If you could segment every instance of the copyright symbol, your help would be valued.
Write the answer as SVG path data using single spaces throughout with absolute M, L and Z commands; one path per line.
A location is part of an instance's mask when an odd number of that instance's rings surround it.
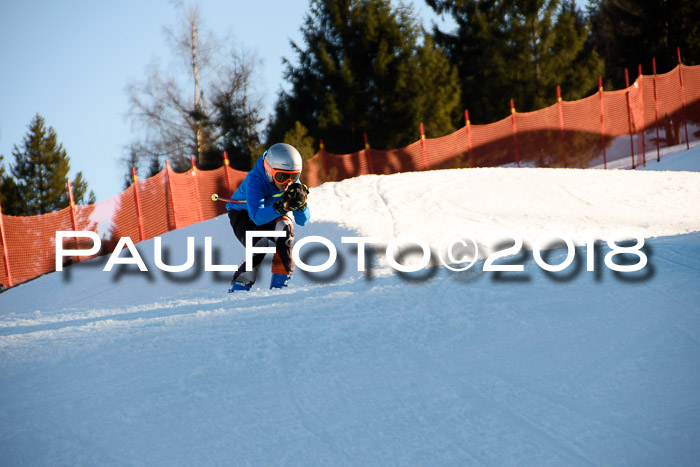
M 459 235 L 455 234 L 444 238 L 440 245 L 439 257 L 443 265 L 452 271 L 459 272 L 465 271 L 472 267 L 478 258 L 478 245 L 474 239 L 467 235 Z M 451 266 L 454 264 L 466 264 L 461 267 Z

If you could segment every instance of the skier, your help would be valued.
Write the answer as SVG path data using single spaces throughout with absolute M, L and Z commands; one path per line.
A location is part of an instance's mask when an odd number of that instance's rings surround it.
M 283 143 L 278 143 L 273 145 L 260 157 L 226 205 L 231 226 L 237 239 L 246 246 L 246 231 L 283 231 L 284 237 L 258 237 L 254 246 L 266 246 L 271 240 L 277 248 L 273 258 L 270 288 L 281 288 L 287 286 L 294 269 L 292 250 L 294 238 L 294 221 L 302 227 L 310 220 L 310 213 L 306 201 L 309 189 L 299 182 L 302 166 L 302 159 L 299 153 L 293 146 Z M 254 253 L 252 257 L 252 269 L 248 272 L 245 260 L 234 274 L 229 292 L 241 290 L 248 291 L 255 282 L 259 268 L 266 253 Z

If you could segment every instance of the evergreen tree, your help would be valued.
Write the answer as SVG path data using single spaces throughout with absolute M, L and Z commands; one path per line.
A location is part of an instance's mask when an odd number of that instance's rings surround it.
M 69 197 L 66 184 L 67 176 L 70 169 L 70 160 L 62 144 L 58 143 L 56 133 L 52 127 L 46 127 L 44 120 L 38 113 L 29 125 L 29 130 L 20 149 L 14 145 L 13 154 L 15 161 L 10 170 L 13 179 L 8 197 L 11 201 L 9 207 L 3 206 L 3 213 L 15 215 L 36 215 L 57 211 L 69 206 Z M 88 185 L 79 171 L 71 183 L 76 204 L 87 204 L 96 202 L 92 191 L 87 195 Z
M 129 147 L 128 154 L 126 157 L 122 158 L 122 160 L 127 168 L 128 168 L 128 172 L 124 174 L 123 181 L 123 189 L 125 190 L 129 188 L 133 183 L 133 177 L 131 169 L 134 168 L 138 170 L 140 162 L 140 148 L 138 143 L 132 143 Z
M 299 152 L 304 161 L 311 159 L 316 153 L 316 143 L 313 137 L 309 136 L 308 131 L 298 120 L 294 125 L 293 128 L 286 132 L 282 141 L 295 147 Z M 310 176 L 314 175 L 323 180 L 323 174 L 322 167 L 319 167 L 315 174 L 310 171 L 311 167 L 305 165 L 303 172 L 302 170 L 301 179 L 302 183 L 308 183 Z
M 607 80 L 616 88 L 624 88 L 624 68 L 628 69 L 632 77 L 636 76 L 638 65 L 642 64 L 644 73 L 651 74 L 652 70 L 651 66 L 652 58 L 656 57 L 658 73 L 668 72 L 677 65 L 676 47 L 680 47 L 684 64 L 691 65 L 700 64 L 700 3 L 696 0 L 648 0 L 643 2 L 632 0 L 593 0 L 589 8 L 589 16 L 592 23 L 592 45 L 605 60 L 607 71 Z
M 164 167 L 158 155 L 151 152 L 146 145 L 139 142 L 132 142 L 128 147 L 128 152 L 126 156 L 122 158 L 122 162 L 127 169 L 123 177 L 123 188 L 127 190 L 133 183 L 132 167 L 136 169 L 139 179 L 143 179 L 153 177 L 163 170 Z M 144 161 L 149 162 L 144 173 L 143 169 Z
M 147 177 L 148 178 L 153 177 L 162 171 L 164 167 L 162 165 L 158 157 L 151 156 L 148 168 Z
M 303 160 L 307 160 L 313 157 L 316 152 L 314 148 L 316 145 L 314 139 L 308 135 L 308 131 L 298 120 L 292 129 L 285 133 L 283 140 L 283 142 L 294 146 L 299 152 Z
M 0 207 L 3 213 L 7 214 L 11 211 L 14 211 L 14 207 L 17 203 L 17 195 L 14 181 L 10 175 L 6 173 L 6 170 L 3 162 L 4 156 L 0 154 Z
M 556 86 L 561 85 L 565 100 L 581 98 L 596 88 L 596 79 L 603 71 L 604 63 L 597 53 L 585 47 L 590 32 L 582 11 L 577 8 L 572 0 L 456 0 L 426 0 L 436 13 L 452 15 L 458 26 L 454 33 L 443 32 L 436 26 L 434 30 L 436 41 L 446 50 L 451 62 L 458 68 L 461 83 L 463 107 L 469 109 L 472 121 L 476 123 L 488 123 L 507 117 L 509 99 L 513 98 L 519 111 L 531 111 L 553 104 L 556 100 Z
M 460 0 L 454 1 L 426 0 L 427 4 L 438 14 L 450 14 L 458 25 L 455 33 L 442 32 L 436 25 L 433 31 L 437 42 L 446 51 L 451 63 L 457 67 L 461 86 L 462 107 L 470 110 L 470 117 L 473 123 L 489 123 L 505 116 L 504 110 L 512 89 L 505 78 L 509 72 L 509 62 L 513 60 L 507 45 L 509 24 L 507 3 L 493 0 Z
M 434 47 L 419 25 L 410 8 L 402 4 L 394 8 L 389 0 L 312 0 L 303 28 L 304 47 L 292 43 L 299 65 L 286 61 L 285 79 L 291 84 L 290 92 L 280 94 L 268 133 L 268 142 L 282 141 L 285 134 L 299 122 L 315 140 L 324 139 L 328 150 L 337 153 L 354 152 L 363 146 L 363 131 L 369 134 L 375 147 L 394 148 L 404 146 L 418 140 L 418 125 L 422 120 L 429 130 L 429 136 L 440 136 L 453 131 L 452 118 L 458 111 L 459 91 L 456 72 L 441 51 Z
M 589 35 L 589 26 L 585 21 L 583 12 L 577 8 L 573 0 L 564 1 L 554 0 L 539 0 L 527 2 L 516 2 L 516 8 L 518 21 L 512 26 L 516 43 L 526 44 L 518 55 L 520 60 L 515 61 L 520 72 L 516 77 L 515 83 L 518 93 L 513 95 L 522 110 L 535 110 L 556 103 L 556 86 L 561 85 L 564 99 L 571 100 L 578 99 L 597 89 L 597 78 L 604 73 L 604 63 L 596 51 L 586 51 L 585 45 Z

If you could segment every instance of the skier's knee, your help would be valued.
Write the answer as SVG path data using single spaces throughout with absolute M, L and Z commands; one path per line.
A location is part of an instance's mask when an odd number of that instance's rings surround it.
M 284 231 L 286 233 L 285 238 L 285 242 L 286 246 L 290 248 L 293 246 L 294 236 L 294 229 L 293 222 L 285 216 L 279 219 L 276 224 L 276 230 L 280 231 Z

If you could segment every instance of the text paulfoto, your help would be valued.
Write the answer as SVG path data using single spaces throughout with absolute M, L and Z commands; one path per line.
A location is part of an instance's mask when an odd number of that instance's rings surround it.
M 387 264 L 398 272 L 416 272 L 428 267 L 432 260 L 432 252 L 429 244 L 419 237 L 401 236 L 391 240 L 385 247 L 385 255 Z M 647 265 L 648 258 L 643 249 L 645 239 L 637 234 L 617 234 L 607 241 L 610 250 L 604 257 L 605 266 L 616 272 L 633 272 L 641 270 Z M 322 272 L 328 270 L 336 263 L 338 252 L 333 242 L 323 236 L 307 236 L 295 243 L 292 250 L 292 256 L 296 266 L 307 272 Z M 540 268 L 550 272 L 562 271 L 572 264 L 575 256 L 575 246 L 570 238 L 560 233 L 542 234 L 535 242 L 532 251 L 535 262 Z M 102 245 L 98 235 L 90 231 L 56 231 L 56 271 L 63 271 L 64 258 L 98 255 Z M 479 259 L 478 243 L 467 235 L 446 237 L 440 246 L 444 254 L 437 255 L 443 265 L 452 271 L 466 271 Z M 524 246 L 520 236 L 509 234 L 509 246 L 492 252 L 486 257 L 482 267 L 483 271 L 506 272 L 521 272 L 525 267 L 521 264 L 496 264 L 497 260 L 519 254 Z M 121 237 L 102 271 L 110 272 L 115 265 L 136 265 L 140 271 L 147 272 L 147 267 L 130 237 Z M 154 237 L 154 261 L 157 268 L 165 272 L 176 273 L 187 271 L 195 265 L 195 237 L 187 237 L 187 260 L 181 265 L 168 265 L 163 262 L 161 237 Z M 252 256 L 257 253 L 275 253 L 275 247 L 258 245 L 259 238 L 273 238 L 285 236 L 283 231 L 251 231 L 246 233 L 245 264 L 253 265 Z M 357 271 L 366 271 L 366 245 L 381 244 L 381 239 L 374 237 L 341 237 L 341 243 L 357 245 Z M 212 237 L 204 237 L 204 270 L 210 272 L 234 272 L 238 270 L 238 265 L 213 264 Z M 309 244 L 323 245 L 328 251 L 328 258 L 324 263 L 317 265 L 306 264 L 300 256 L 300 249 Z M 550 264 L 542 257 L 542 251 L 557 243 L 566 245 L 567 256 L 560 264 Z M 419 251 L 420 258 L 410 264 L 402 264 L 397 259 L 397 253 L 408 244 L 412 250 Z M 595 241 L 591 238 L 585 244 L 587 271 L 595 271 Z M 91 248 L 64 248 L 64 240 L 68 238 L 86 238 L 92 241 Z M 613 259 L 619 255 L 636 256 L 636 263 L 618 264 Z M 633 239 L 635 243 L 631 246 L 623 246 L 617 242 Z M 129 251 L 130 256 L 119 256 L 124 247 Z

